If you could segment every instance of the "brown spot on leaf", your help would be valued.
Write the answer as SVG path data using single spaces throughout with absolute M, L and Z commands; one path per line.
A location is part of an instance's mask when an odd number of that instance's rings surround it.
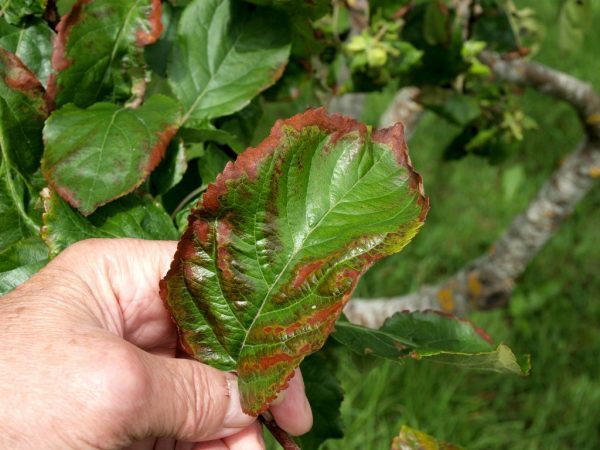
M 0 47 L 0 59 L 6 67 L 6 73 L 4 79 L 5 84 L 12 89 L 23 93 L 30 96 L 36 96 L 43 100 L 44 90 L 41 84 L 34 74 L 29 69 L 16 55 Z M 48 112 L 43 107 L 41 113 L 45 116 Z
M 161 18 L 162 14 L 161 5 L 161 0 L 152 0 L 152 8 L 148 18 L 149 26 L 150 30 L 148 31 L 141 29 L 136 32 L 136 44 L 141 47 L 151 44 L 157 41 L 162 33 L 163 29 Z
M 67 58 L 67 43 L 72 29 L 80 20 L 82 12 L 86 4 L 90 3 L 91 0 L 78 0 L 67 14 L 62 17 L 56 28 L 57 33 L 54 37 L 53 44 L 53 49 L 51 59 L 51 64 L 54 71 L 59 72 L 65 70 L 72 64 L 71 60 Z M 54 103 L 57 93 L 57 73 L 51 73 L 48 80 L 46 96 L 49 109 L 54 109 Z

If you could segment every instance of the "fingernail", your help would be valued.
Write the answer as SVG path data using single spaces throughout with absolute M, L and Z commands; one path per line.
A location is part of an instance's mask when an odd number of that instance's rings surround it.
M 240 428 L 248 426 L 255 419 L 242 411 L 237 380 L 236 376 L 228 375 L 226 379 L 227 381 L 227 386 L 229 401 L 227 412 L 224 419 L 224 428 Z

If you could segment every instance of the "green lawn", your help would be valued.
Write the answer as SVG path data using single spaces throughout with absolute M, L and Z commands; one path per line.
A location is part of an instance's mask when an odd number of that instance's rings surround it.
M 535 259 L 519 283 L 510 306 L 504 310 L 476 314 L 471 318 L 499 341 L 508 342 L 516 351 L 532 353 L 533 372 L 529 378 L 521 378 L 483 373 L 471 373 L 447 367 L 410 361 L 405 367 L 384 363 L 370 370 L 357 370 L 350 360 L 339 366 L 339 375 L 346 392 L 343 415 L 347 436 L 342 440 L 328 442 L 327 450 L 388 449 L 391 437 L 397 433 L 401 424 L 408 424 L 442 439 L 460 444 L 469 449 L 600 449 L 600 264 L 600 189 L 597 185 L 560 231 Z M 427 223 L 415 241 L 401 254 L 381 262 L 364 277 L 357 294 L 363 296 L 380 296 L 406 293 L 423 283 L 441 280 L 487 249 L 516 214 L 524 208 L 551 172 L 582 137 L 580 126 L 569 107 L 533 92 L 524 95 L 525 110 L 539 123 L 539 130 L 529 134 L 517 155 L 499 167 L 489 166 L 486 161 L 475 157 L 451 163 L 441 161 L 442 142 L 451 139 L 456 130 L 431 115 L 426 116 L 410 144 L 413 161 L 423 176 L 432 207 Z M 535 59 L 591 82 L 600 93 L 600 4 L 594 2 L 594 25 L 583 47 L 570 56 L 558 53 L 556 23 L 557 1 L 516 1 L 520 6 L 531 5 L 540 13 L 547 30 L 545 41 Z

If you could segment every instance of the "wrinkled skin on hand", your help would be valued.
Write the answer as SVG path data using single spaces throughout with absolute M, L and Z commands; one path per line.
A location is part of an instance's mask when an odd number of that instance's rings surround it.
M 30 280 L 0 300 L 0 447 L 15 449 L 212 449 L 252 450 L 264 448 L 261 427 L 254 417 L 248 416 L 241 411 L 235 376 L 188 359 L 175 358 L 177 337 L 175 328 L 158 294 L 158 283 L 167 271 L 176 248 L 176 243 L 127 239 L 95 239 L 78 243 L 66 250 Z M 292 434 L 303 434 L 312 424 L 311 411 L 305 396 L 301 375 L 297 372 L 283 396 L 271 410 L 279 425 Z

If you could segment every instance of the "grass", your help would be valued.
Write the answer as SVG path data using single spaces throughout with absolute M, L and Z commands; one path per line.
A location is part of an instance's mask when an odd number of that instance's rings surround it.
M 472 373 L 422 362 L 409 362 L 405 366 L 383 363 L 369 371 L 357 369 L 350 360 L 341 364 L 338 373 L 346 392 L 342 413 L 348 435 L 342 440 L 327 442 L 326 450 L 386 449 L 402 424 L 408 424 L 444 440 L 460 444 L 470 449 L 600 449 L 600 360 L 597 355 L 600 348 L 600 247 L 597 242 L 600 225 L 600 189 L 596 186 L 558 233 L 535 259 L 519 282 L 510 306 L 504 310 L 474 314 L 471 318 L 499 341 L 508 342 L 516 351 L 532 353 L 533 372 L 527 379 L 483 373 Z M 424 283 L 438 280 L 454 272 L 489 246 L 517 213 L 524 208 L 548 176 L 581 138 L 581 128 L 569 107 L 533 92 L 527 92 L 523 99 L 526 109 L 539 123 L 540 129 L 528 136 L 518 154 L 499 167 L 491 167 L 482 159 L 470 158 L 450 163 L 442 162 L 440 153 L 443 145 L 456 131 L 432 115 L 426 116 L 411 143 L 412 159 L 424 177 L 426 189 L 431 198 L 432 208 L 427 224 L 414 242 L 401 254 L 381 262 L 363 278 L 357 296 L 383 296 L 405 293 Z M 560 55 L 556 48 L 556 3 L 530 0 L 518 3 L 534 7 L 547 27 L 547 34 L 537 60 L 591 82 L 600 93 L 600 40 L 589 38 L 574 55 Z M 595 4 L 593 30 L 600 26 L 600 5 Z

